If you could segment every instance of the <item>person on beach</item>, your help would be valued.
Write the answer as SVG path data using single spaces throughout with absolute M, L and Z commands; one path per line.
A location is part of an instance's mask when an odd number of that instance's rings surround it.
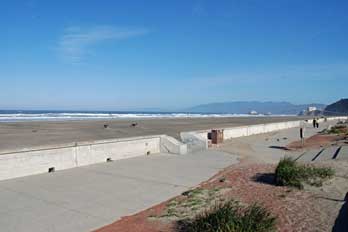
M 314 117 L 313 122 L 313 128 L 317 127 L 316 126 L 316 119 Z

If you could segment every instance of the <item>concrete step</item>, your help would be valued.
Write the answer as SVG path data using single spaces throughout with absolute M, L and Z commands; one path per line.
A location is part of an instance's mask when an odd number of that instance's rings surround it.
M 329 160 L 333 159 L 336 153 L 340 147 L 336 146 L 332 146 L 332 147 L 325 148 L 325 150 L 313 161 L 322 161 Z
M 310 150 L 305 152 L 297 158 L 297 161 L 300 162 L 310 162 L 319 154 L 324 150 L 322 149 L 313 149 L 315 150 Z
M 336 159 L 339 160 L 348 160 L 348 146 L 342 146 L 340 151 Z

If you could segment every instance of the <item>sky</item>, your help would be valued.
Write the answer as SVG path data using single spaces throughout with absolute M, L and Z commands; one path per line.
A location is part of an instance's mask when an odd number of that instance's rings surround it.
M 83 0 L 1 0 L 0 8 L 0 109 L 51 109 L 90 110 L 179 109 L 205 103 L 235 101 L 287 101 L 298 104 L 307 103 L 330 103 L 347 96 L 348 74 L 348 1 L 327 0 L 242 0 L 238 1 L 230 0 Z

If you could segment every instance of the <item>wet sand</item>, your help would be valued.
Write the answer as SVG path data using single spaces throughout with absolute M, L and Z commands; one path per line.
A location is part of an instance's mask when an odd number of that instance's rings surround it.
M 0 150 L 12 150 L 38 146 L 54 145 L 75 142 L 129 137 L 150 135 L 165 134 L 178 138 L 181 131 L 201 130 L 215 128 L 232 127 L 244 125 L 258 124 L 304 119 L 300 117 L 232 117 L 230 118 L 190 118 L 134 119 L 98 120 L 66 121 L 56 121 L 6 122 L 0 123 Z M 133 127 L 130 125 L 134 122 L 138 122 L 137 126 Z M 108 128 L 103 128 L 106 123 Z

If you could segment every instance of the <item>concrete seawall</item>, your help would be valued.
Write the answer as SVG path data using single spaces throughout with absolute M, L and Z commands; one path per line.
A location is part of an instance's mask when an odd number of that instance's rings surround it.
M 52 147 L 40 147 L 11 151 L 2 151 L 0 154 L 0 180 L 8 179 L 30 175 L 38 174 L 57 170 L 61 170 L 88 165 L 139 156 L 142 156 L 164 152 L 176 154 L 186 154 L 187 150 L 185 145 L 175 139 L 165 135 L 158 135 L 156 136 L 150 136 L 126 138 L 122 139 L 105 140 L 64 144 Z
M 314 120 L 306 120 L 304 121 L 301 120 L 297 121 L 293 121 L 274 123 L 261 124 L 244 126 L 228 128 L 214 128 L 223 130 L 223 134 L 224 140 L 260 134 L 287 129 L 299 127 L 306 124 L 311 124 Z M 180 135 L 183 142 L 188 144 L 188 148 L 189 152 L 199 150 L 204 150 L 208 145 L 208 135 L 212 130 L 203 130 L 201 131 L 182 132 Z M 348 117 L 331 117 L 325 119 L 321 118 L 317 121 L 322 122 L 325 120 L 331 121 L 334 120 L 347 120 Z
M 147 136 L 117 139 L 101 140 L 96 141 L 72 143 L 53 146 L 48 146 L 16 150 L 0 151 L 0 180 L 2 180 L 60 170 L 116 160 L 159 153 L 185 154 L 189 152 L 208 149 L 208 134 L 211 130 L 202 131 L 182 132 L 181 136 L 183 143 L 170 136 L 162 135 Z M 295 121 L 254 125 L 228 128 L 224 128 L 224 139 L 228 139 L 265 133 L 291 128 L 299 127 L 302 123 L 312 123 L 311 119 L 306 121 Z M 346 120 L 348 117 L 333 117 L 326 120 Z
M 292 122 L 275 123 L 265 124 L 255 125 L 240 127 L 232 128 L 228 128 L 224 130 L 224 139 L 228 139 L 253 135 L 267 133 L 280 130 L 298 127 L 300 127 L 302 122 L 303 125 L 303 121 L 290 121 Z

